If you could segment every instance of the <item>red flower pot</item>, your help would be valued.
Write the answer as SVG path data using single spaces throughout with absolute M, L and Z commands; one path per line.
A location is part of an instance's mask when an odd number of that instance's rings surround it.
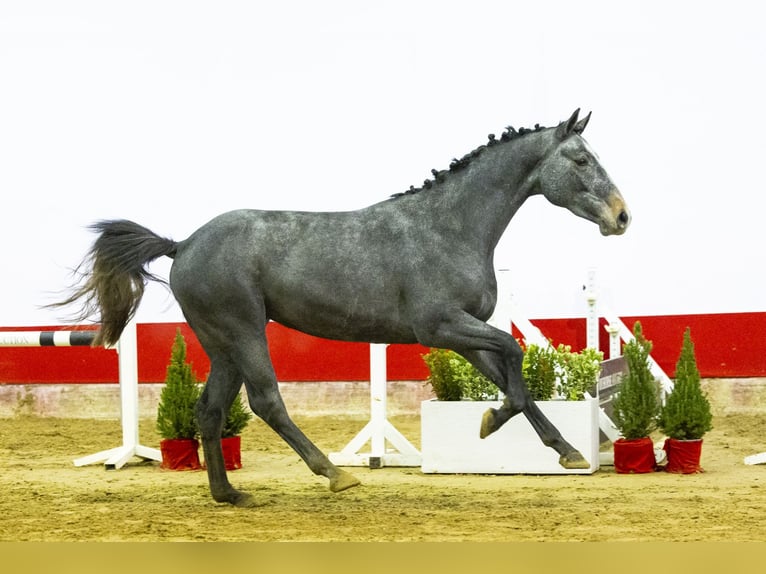
M 202 468 L 200 463 L 198 451 L 199 443 L 196 439 L 165 439 L 160 442 L 160 449 L 162 457 L 161 468 L 169 470 L 198 470 Z
M 667 455 L 667 463 L 665 470 L 672 473 L 689 474 L 704 472 L 700 465 L 702 443 L 702 439 L 690 440 L 681 440 L 669 438 L 665 442 L 663 448 Z
M 619 439 L 614 442 L 614 467 L 616 472 L 624 474 L 631 473 L 647 473 L 654 472 L 656 468 L 656 462 L 652 440 L 648 437 L 637 439 Z
M 223 456 L 226 470 L 236 470 L 242 468 L 241 457 L 241 436 L 235 436 L 233 437 L 226 437 L 221 439 L 221 444 L 223 452 Z

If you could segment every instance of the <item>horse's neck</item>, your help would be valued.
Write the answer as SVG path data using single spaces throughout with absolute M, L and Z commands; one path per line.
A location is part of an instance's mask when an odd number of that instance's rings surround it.
M 512 218 L 528 197 L 536 192 L 537 177 L 535 170 L 543 154 L 542 134 L 534 133 L 509 142 L 498 144 L 488 149 L 464 169 L 450 174 L 437 188 L 427 191 L 430 202 L 437 203 L 449 212 L 447 219 L 444 213 L 435 213 L 435 217 L 448 221 L 481 244 L 483 250 L 493 251 Z

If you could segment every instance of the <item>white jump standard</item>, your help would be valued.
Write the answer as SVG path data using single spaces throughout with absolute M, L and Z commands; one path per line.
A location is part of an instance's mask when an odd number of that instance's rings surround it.
M 416 467 L 421 465 L 421 454 L 392 424 L 387 418 L 387 379 L 386 344 L 370 344 L 370 407 L 371 415 L 370 420 L 356 436 L 339 452 L 329 454 L 329 459 L 335 464 L 341 466 L 367 466 L 372 469 L 389 466 L 408 467 Z M 361 448 L 370 442 L 370 453 L 360 453 Z M 386 448 L 386 440 L 390 443 L 393 449 Z
M 121 468 L 134 456 L 148 460 L 162 461 L 160 450 L 140 445 L 138 441 L 138 389 L 136 324 L 131 320 L 124 330 L 115 348 L 118 358 L 121 405 L 121 417 L 123 445 L 73 460 L 76 467 L 103 462 L 107 470 L 115 470 Z M 0 347 L 90 346 L 98 331 L 21 331 L 0 333 Z

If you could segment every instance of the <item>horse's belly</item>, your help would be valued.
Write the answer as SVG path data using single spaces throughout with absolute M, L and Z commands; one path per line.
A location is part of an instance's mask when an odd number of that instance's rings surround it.
M 295 304 L 288 309 L 268 308 L 269 318 L 288 327 L 316 336 L 336 340 L 384 343 L 415 343 L 416 339 L 410 324 L 402 319 L 398 310 L 390 307 L 376 304 L 372 301 L 360 304 L 349 304 L 335 308 L 326 304 L 314 305 L 308 304 L 304 301 L 298 302 L 294 300 Z

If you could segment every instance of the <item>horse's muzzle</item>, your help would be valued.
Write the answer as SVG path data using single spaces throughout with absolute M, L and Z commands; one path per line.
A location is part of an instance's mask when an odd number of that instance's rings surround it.
M 630 224 L 632 218 L 622 197 L 616 192 L 614 196 L 608 203 L 609 207 L 607 211 L 608 215 L 600 224 L 600 230 L 603 235 L 621 235 L 626 231 Z

